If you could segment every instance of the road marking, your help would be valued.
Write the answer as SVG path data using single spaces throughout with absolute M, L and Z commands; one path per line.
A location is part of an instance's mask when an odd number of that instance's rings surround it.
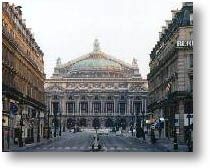
M 103 148 L 106 152 L 107 151 L 107 147 L 104 146 Z
M 115 150 L 115 148 L 114 147 L 110 147 L 109 150 Z
M 51 147 L 50 150 L 54 150 L 55 148 L 56 147 Z
M 80 149 L 83 150 L 84 150 L 85 147 L 81 146 Z
M 67 150 L 71 149 L 71 147 L 65 147 L 65 150 Z
M 137 151 L 139 149 L 135 148 L 132 148 L 132 150 Z
M 122 150 L 122 148 L 121 147 L 117 147 L 117 150 Z
M 79 147 L 72 147 L 72 149 L 77 149 Z

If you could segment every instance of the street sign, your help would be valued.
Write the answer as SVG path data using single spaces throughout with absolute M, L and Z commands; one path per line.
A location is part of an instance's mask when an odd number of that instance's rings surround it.
M 18 108 L 16 104 L 14 103 L 10 103 L 10 113 L 14 115 L 16 115 L 18 110 Z
M 193 122 L 193 114 L 184 114 L 184 126 L 189 126 L 190 123 L 190 126 Z

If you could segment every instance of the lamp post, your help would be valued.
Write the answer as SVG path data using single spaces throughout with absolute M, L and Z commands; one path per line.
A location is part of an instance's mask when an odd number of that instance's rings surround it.
M 20 105 L 20 118 L 21 116 L 20 121 L 20 129 L 19 142 L 19 147 L 23 147 L 23 143 L 22 134 L 23 130 L 22 132 L 23 121 L 22 114 L 23 106 L 22 108 L 23 104 L 22 102 Z
M 56 137 L 56 125 L 57 121 L 55 107 L 55 103 L 53 108 L 54 122 L 54 137 Z
M 144 127 L 144 117 L 145 111 L 143 109 L 142 114 L 142 121 L 143 119 L 142 123 L 143 135 L 143 140 L 145 140 L 145 136 Z
M 40 142 L 40 110 L 38 110 L 38 131 L 37 138 L 37 142 Z
M 188 126 L 187 137 L 187 141 L 188 151 L 191 152 L 193 151 L 193 148 L 191 136 L 191 128 L 190 124 L 191 126 L 190 121 L 191 116 L 190 112 L 189 103 L 187 107 L 188 112 L 187 116 L 188 120 Z
M 61 120 L 61 110 L 59 116 L 60 114 L 60 125 L 59 136 L 61 136 L 61 125 L 62 127 Z
M 47 139 L 51 138 L 50 137 L 50 126 L 49 125 L 50 125 L 49 121 L 49 117 L 50 111 L 49 107 L 47 107 L 47 113 L 48 121 L 48 126 Z

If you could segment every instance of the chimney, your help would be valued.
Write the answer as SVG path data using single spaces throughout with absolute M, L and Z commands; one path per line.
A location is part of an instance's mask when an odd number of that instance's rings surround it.
M 171 10 L 172 15 L 172 19 L 176 17 L 175 16 L 178 11 L 178 9 L 176 10 Z
M 21 9 L 22 7 L 21 6 L 17 6 L 16 5 L 15 10 L 18 14 L 18 18 L 21 19 L 22 19 L 22 13 Z
M 182 2 L 182 6 L 184 7 L 189 6 L 187 7 L 193 6 L 193 2 Z
M 164 34 L 166 29 L 166 27 L 164 26 L 162 26 L 162 34 Z
M 160 40 L 162 36 L 162 32 L 159 32 L 159 40 Z
M 168 28 L 169 24 L 173 23 L 172 22 L 171 20 L 165 20 L 166 24 L 166 28 Z

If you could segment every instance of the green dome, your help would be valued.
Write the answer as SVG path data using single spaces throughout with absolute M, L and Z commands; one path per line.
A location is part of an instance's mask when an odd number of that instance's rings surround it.
M 118 63 L 108 59 L 102 58 L 90 58 L 88 59 L 82 60 L 77 62 L 73 65 L 72 66 L 72 70 L 89 70 L 94 69 L 92 70 L 99 69 L 121 69 L 121 65 Z

